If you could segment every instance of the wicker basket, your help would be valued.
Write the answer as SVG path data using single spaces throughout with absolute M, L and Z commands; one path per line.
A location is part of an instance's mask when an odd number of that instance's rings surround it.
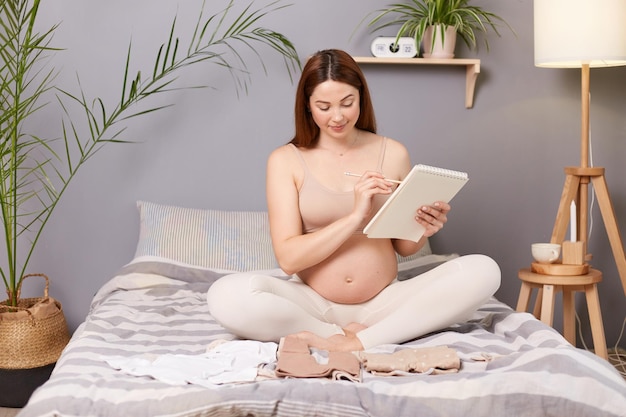
M 21 283 L 18 289 L 18 307 L 8 307 L 9 299 L 0 303 L 0 369 L 30 369 L 45 366 L 56 362 L 70 338 L 61 303 L 48 296 L 49 284 L 49 278 L 43 274 L 31 274 L 24 277 L 38 276 L 44 278 L 46 283 L 43 297 L 33 298 L 19 298 Z

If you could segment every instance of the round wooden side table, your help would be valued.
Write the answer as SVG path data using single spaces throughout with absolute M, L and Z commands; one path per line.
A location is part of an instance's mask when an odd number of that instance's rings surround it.
M 576 345 L 575 317 L 575 292 L 581 292 L 585 293 L 595 353 L 604 359 L 608 359 L 608 355 L 597 288 L 597 283 L 602 282 L 602 272 L 591 268 L 587 274 L 570 276 L 539 274 L 528 268 L 520 270 L 518 276 L 522 282 L 516 310 L 523 312 L 528 311 L 531 296 L 533 289 L 538 289 L 533 313 L 536 318 L 552 327 L 556 292 L 563 291 L 563 335 L 571 344 Z

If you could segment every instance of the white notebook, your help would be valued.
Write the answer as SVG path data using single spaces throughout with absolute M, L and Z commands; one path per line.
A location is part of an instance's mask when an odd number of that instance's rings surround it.
M 417 242 L 425 232 L 425 228 L 418 224 L 415 219 L 417 209 L 425 205 L 431 205 L 437 201 L 449 202 L 467 182 L 469 178 L 467 173 L 420 164 L 415 166 L 365 227 L 363 232 L 371 238 L 394 238 L 410 240 Z

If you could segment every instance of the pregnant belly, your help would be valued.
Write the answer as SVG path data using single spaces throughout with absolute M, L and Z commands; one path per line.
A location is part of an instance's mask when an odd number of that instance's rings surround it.
M 397 276 L 397 262 L 395 252 L 389 239 L 370 239 L 363 235 L 355 235 L 330 257 L 321 263 L 298 273 L 299 278 L 325 298 L 334 302 L 346 304 L 362 303 L 372 298 L 388 285 Z

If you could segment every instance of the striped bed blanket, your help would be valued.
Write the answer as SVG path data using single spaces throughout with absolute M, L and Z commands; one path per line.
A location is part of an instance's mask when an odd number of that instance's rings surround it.
M 132 376 L 109 365 L 105 359 L 113 357 L 157 356 L 170 354 L 201 355 L 214 341 L 234 339 L 209 314 L 205 293 L 211 284 L 225 274 L 221 271 L 191 268 L 171 263 L 146 261 L 128 264 L 95 295 L 88 315 L 64 351 L 49 381 L 36 391 L 18 417 L 53 416 L 109 416 L 113 417 L 200 416 L 391 416 L 560 416 L 572 417 L 602 416 L 609 417 L 626 416 L 626 382 L 607 362 L 586 351 L 573 347 L 555 331 L 528 314 L 516 312 L 494 298 L 481 307 L 471 320 L 403 344 L 386 347 L 395 350 L 406 348 L 444 346 L 455 349 L 461 359 L 460 372 L 439 375 L 375 376 L 364 372 L 360 382 L 322 378 L 271 378 L 253 382 L 224 384 L 209 386 L 191 383 L 177 384 L 163 382 L 148 376 Z

